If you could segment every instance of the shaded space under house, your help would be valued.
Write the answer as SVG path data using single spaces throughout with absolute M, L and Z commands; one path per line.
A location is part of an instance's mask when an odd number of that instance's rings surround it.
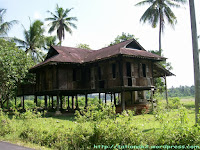
M 37 105 L 37 96 L 45 96 L 45 108 L 47 108 L 47 96 L 49 96 L 53 103 L 53 96 L 57 96 L 57 105 L 51 107 L 55 107 L 57 111 L 66 111 L 62 109 L 62 102 L 61 97 L 64 96 L 68 97 L 68 104 L 67 111 L 71 110 L 79 109 L 78 102 L 78 95 L 85 95 L 85 105 L 87 108 L 88 102 L 88 94 L 99 93 L 99 99 L 101 99 L 101 93 L 107 94 L 111 94 L 111 99 L 116 107 L 116 111 L 120 112 L 126 109 L 133 109 L 140 110 L 144 108 L 148 108 L 147 101 L 145 94 L 146 90 L 151 92 L 155 89 L 154 82 L 154 78 L 174 75 L 169 71 L 167 70 L 159 64 L 160 60 L 165 62 L 166 58 L 160 56 L 146 51 L 135 39 L 131 40 L 125 41 L 115 45 L 96 50 L 90 50 L 77 48 L 58 46 L 52 46 L 49 51 L 45 60 L 45 61 L 33 67 L 29 71 L 32 73 L 36 74 L 36 85 L 21 85 L 18 90 L 18 96 L 31 95 L 35 95 L 35 102 Z M 69 97 L 72 97 L 72 106 L 69 106 Z M 105 97 L 105 103 L 107 101 Z M 75 99 L 76 101 L 76 107 L 75 104 Z

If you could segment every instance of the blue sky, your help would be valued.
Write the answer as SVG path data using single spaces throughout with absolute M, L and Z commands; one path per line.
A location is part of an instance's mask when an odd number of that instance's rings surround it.
M 56 4 L 65 8 L 75 8 L 70 12 L 70 16 L 75 16 L 79 19 L 76 23 L 78 28 L 73 30 L 73 34 L 71 35 L 67 33 L 63 45 L 74 47 L 80 43 L 86 43 L 93 49 L 98 49 L 106 46 L 113 41 L 115 37 L 123 32 L 133 34 L 139 39 L 139 43 L 147 50 L 153 50 L 158 49 L 158 28 L 153 29 L 149 24 L 143 24 L 139 22 L 140 17 L 148 6 L 140 7 L 133 6 L 141 0 L 0 0 L 1 8 L 7 9 L 7 13 L 5 17 L 6 22 L 15 19 L 20 21 L 20 24 L 15 26 L 9 33 L 9 36 L 15 36 L 23 39 L 23 29 L 21 25 L 22 23 L 27 30 L 30 24 L 29 16 L 32 22 L 37 19 L 43 20 L 50 15 L 47 12 L 47 10 L 54 12 Z M 168 87 L 172 86 L 176 87 L 180 85 L 194 85 L 193 64 L 192 45 L 190 23 L 189 5 L 188 3 L 182 8 L 173 10 L 178 20 L 178 22 L 174 29 L 171 28 L 166 24 L 165 32 L 162 38 L 162 47 L 164 51 L 164 56 L 168 58 L 168 61 L 172 63 L 173 68 L 172 72 L 177 75 L 174 77 L 168 77 Z M 200 1 L 195 0 L 196 10 L 197 24 L 198 30 L 200 23 Z M 45 22 L 45 28 L 48 30 L 47 22 Z

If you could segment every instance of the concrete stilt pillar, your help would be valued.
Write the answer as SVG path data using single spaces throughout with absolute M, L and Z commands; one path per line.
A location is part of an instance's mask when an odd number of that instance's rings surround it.
M 122 92 L 121 95 L 121 101 L 122 111 L 126 110 L 125 109 L 125 105 L 124 92 Z
M 57 94 L 57 100 L 56 111 L 56 115 L 60 115 L 61 113 L 59 109 L 59 100 L 60 96 L 61 95 Z

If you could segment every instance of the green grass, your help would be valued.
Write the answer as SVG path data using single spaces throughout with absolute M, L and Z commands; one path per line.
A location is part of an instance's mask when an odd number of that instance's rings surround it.
M 1 128 L 0 131 L 3 130 L 0 137 L 1 140 L 11 141 L 13 143 L 21 143 L 26 146 L 38 149 L 41 147 L 43 149 L 75 149 L 83 145 L 84 149 L 89 149 L 92 147 L 88 147 L 91 143 L 100 144 L 111 144 L 117 142 L 118 144 L 122 144 L 131 143 L 136 145 L 141 144 L 158 145 L 174 143 L 183 143 L 187 144 L 187 139 L 194 139 L 194 143 L 200 139 L 199 131 L 193 131 L 195 122 L 194 99 L 190 97 L 181 99 L 180 104 L 186 108 L 168 110 L 163 107 L 160 111 L 153 114 L 146 114 L 134 116 L 126 116 L 120 115 L 114 120 L 109 119 L 105 120 L 101 120 L 97 122 L 93 121 L 80 122 L 72 115 L 68 115 L 56 116 L 51 113 L 49 113 L 43 118 L 37 116 L 31 119 L 24 119 L 23 117 L 18 119 L 10 119 L 5 116 L 0 119 Z M 26 117 L 29 118 L 31 114 L 27 113 Z M 164 100 L 160 103 L 165 104 Z

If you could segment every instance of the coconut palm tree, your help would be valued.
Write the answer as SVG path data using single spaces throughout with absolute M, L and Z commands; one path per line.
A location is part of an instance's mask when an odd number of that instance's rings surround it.
M 197 35 L 196 20 L 195 9 L 194 0 L 189 0 L 190 10 L 191 26 L 192 38 L 193 54 L 194 73 L 194 77 L 195 93 L 195 120 L 196 124 L 200 123 L 199 119 L 199 115 L 200 111 L 199 113 L 200 103 L 200 77 L 199 60 L 199 55 L 198 48 Z
M 7 35 L 8 32 L 14 24 L 18 23 L 18 21 L 17 20 L 13 20 L 9 22 L 4 22 L 4 16 L 6 12 L 6 9 L 0 9 L 0 35 L 1 37 Z
M 43 61 L 43 55 L 44 55 L 42 50 L 41 49 L 44 45 L 44 39 L 43 32 L 44 34 L 43 22 L 39 21 L 41 20 L 36 20 L 30 25 L 29 30 L 26 30 L 24 27 L 24 40 L 18 39 L 19 38 L 14 38 L 14 40 L 15 42 L 20 44 L 20 46 L 18 47 L 24 48 L 26 53 L 32 57 L 35 62 L 39 62 Z
M 136 6 L 140 6 L 148 4 L 149 5 L 150 5 L 144 13 L 140 19 L 141 22 L 145 23 L 148 21 L 154 29 L 159 23 L 159 55 L 161 55 L 161 48 L 162 50 L 161 43 L 161 35 L 164 30 L 165 25 L 165 21 L 167 21 L 173 28 L 177 22 L 177 19 L 175 15 L 171 9 L 170 7 L 174 7 L 179 8 L 182 6 L 179 4 L 183 4 L 186 3 L 186 0 L 144 0 L 136 4 Z
M 45 37 L 45 42 L 44 49 L 49 50 L 52 45 L 56 45 L 56 36 L 49 36 Z
M 65 37 L 65 31 L 69 32 L 71 35 L 72 33 L 71 27 L 76 28 L 78 27 L 73 23 L 71 22 L 73 21 L 77 21 L 77 18 L 75 17 L 69 17 L 69 13 L 72 9 L 73 8 L 69 9 L 65 9 L 65 10 L 61 7 L 57 6 L 59 5 L 57 3 L 55 14 L 53 12 L 47 11 L 47 12 L 51 14 L 52 17 L 47 18 L 44 20 L 48 21 L 52 21 L 48 24 L 51 26 L 48 32 L 51 33 L 56 30 L 57 32 L 57 36 L 60 42 L 60 46 L 62 42 L 62 39 L 66 38 Z

